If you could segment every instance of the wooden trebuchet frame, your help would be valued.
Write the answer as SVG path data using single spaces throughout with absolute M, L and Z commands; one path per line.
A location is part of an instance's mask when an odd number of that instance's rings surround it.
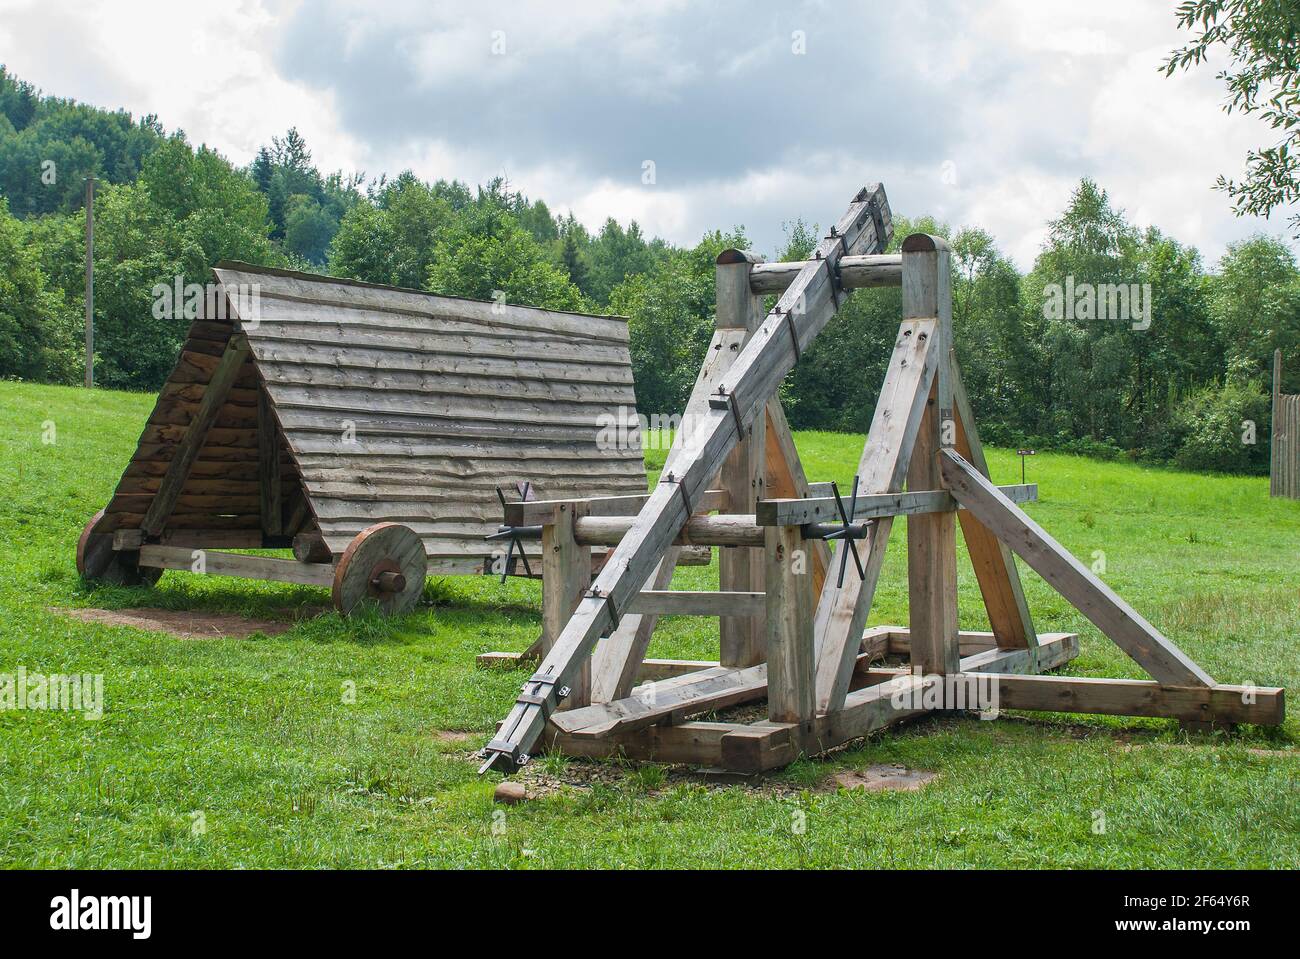
M 518 557 L 483 539 L 498 525 L 498 487 L 512 500 L 521 487 L 538 496 L 643 494 L 644 464 L 638 440 L 605 449 L 600 433 L 636 411 L 626 321 L 480 301 L 224 262 L 215 269 L 212 296 L 196 319 L 111 501 L 88 525 L 78 547 L 78 569 L 90 578 L 125 584 L 153 582 L 165 568 L 329 587 L 336 607 L 345 613 L 370 600 L 387 613 L 402 613 L 418 601 L 426 574 L 522 573 Z M 237 554 L 220 549 L 290 549 L 295 559 Z M 521 551 L 540 569 L 540 543 L 528 542 Z
M 539 748 L 592 757 L 620 756 L 754 773 L 827 750 L 891 724 L 937 709 L 1025 709 L 1174 718 L 1193 727 L 1283 721 L 1283 689 L 1220 685 L 1047 534 L 1017 504 L 1037 498 L 1035 486 L 993 486 L 953 350 L 949 250 L 943 239 L 921 234 L 906 237 L 899 255 L 884 255 L 891 233 L 889 208 L 881 186 L 864 189 L 806 263 L 764 264 L 743 251 L 725 251 L 717 264 L 717 332 L 688 403 L 684 420 L 655 490 L 645 497 L 554 499 L 508 506 L 505 521 L 543 542 L 543 635 L 537 647 L 542 660 L 483 754 L 483 770 L 515 771 Z M 859 495 L 843 511 L 828 485 L 807 482 L 776 394 L 777 386 L 853 288 L 901 285 L 903 316 L 858 469 Z M 1148 681 L 1041 675 L 1078 655 L 1077 635 L 1035 631 L 1014 559 L 1018 555 L 1153 677 Z M 864 628 L 896 516 L 907 516 L 910 626 Z M 716 662 L 644 659 L 656 615 L 718 617 L 720 654 Z M 960 631 L 957 618 L 956 528 L 960 524 L 992 629 L 985 633 Z M 676 552 L 690 544 L 722 547 L 719 592 L 671 590 Z M 767 719 L 749 723 L 701 720 L 695 717 L 766 698 Z M 860 550 L 860 569 L 834 576 L 827 538 Z M 589 552 L 595 544 L 616 546 L 593 582 Z M 496 653 L 479 658 L 484 664 L 518 662 L 522 657 Z M 762 295 L 780 293 L 776 306 L 764 316 Z

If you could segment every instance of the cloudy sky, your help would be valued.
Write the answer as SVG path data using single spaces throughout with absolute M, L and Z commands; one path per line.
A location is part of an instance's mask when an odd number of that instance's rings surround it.
M 85 0 L 0 0 L 0 62 L 50 93 L 158 117 L 241 163 L 292 124 L 304 133 L 320 167 L 482 182 L 495 175 L 596 227 L 609 215 L 686 245 L 710 228 L 743 225 L 756 248 L 771 254 L 783 236 L 783 223 L 800 216 L 826 229 L 862 183 L 884 181 L 895 212 L 986 227 L 1021 266 L 1028 266 L 1078 178 L 1093 176 L 1138 225 L 1154 224 L 1201 249 L 1212 264 L 1227 243 L 1257 231 L 1285 233 L 1284 214 L 1269 221 L 1236 219 L 1212 185 L 1217 174 L 1240 175 L 1246 149 L 1266 143 L 1269 132 L 1258 120 L 1222 113 L 1223 92 L 1212 68 L 1167 80 L 1157 66 L 1180 41 L 1170 0 L 922 2 L 674 2 L 670 0 L 440 3 L 375 0 L 90 3 Z M 643 183 L 647 160 L 653 163 L 654 183 Z

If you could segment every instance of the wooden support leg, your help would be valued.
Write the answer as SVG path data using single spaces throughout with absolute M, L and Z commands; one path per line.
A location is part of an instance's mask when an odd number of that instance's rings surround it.
M 542 657 L 548 653 L 590 584 L 591 578 L 590 548 L 579 546 L 574 536 L 576 519 L 586 511 L 582 506 L 566 504 L 560 507 L 560 522 L 543 526 L 542 537 L 543 563 L 543 614 Z M 568 709 L 588 705 L 590 701 L 591 667 L 588 659 L 574 680 L 569 697 L 563 701 L 560 708 Z
M 1011 550 L 966 509 L 958 514 L 963 536 L 998 647 L 1005 649 L 1032 648 L 1038 645 L 1035 629 Z M 950 354 L 951 380 L 953 393 L 956 434 L 956 450 L 986 477 L 991 477 L 957 362 Z
M 911 665 L 925 674 L 947 675 L 959 669 L 956 579 L 956 525 L 955 510 L 909 516 L 907 523 Z M 940 488 L 938 463 L 939 417 L 933 404 L 923 420 L 909 466 L 908 486 L 911 490 Z
M 766 645 L 769 719 L 774 722 L 791 723 L 809 723 L 816 714 L 811 560 L 799 527 L 767 527 L 766 532 Z
M 1004 541 L 1030 566 L 1157 681 L 1168 686 L 1214 686 L 1213 679 L 1062 546 L 953 450 L 944 450 L 940 462 L 944 477 L 955 498 Z

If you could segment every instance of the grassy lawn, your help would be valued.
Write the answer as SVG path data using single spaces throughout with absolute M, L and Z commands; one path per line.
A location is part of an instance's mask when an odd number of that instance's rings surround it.
M 494 776 L 479 780 L 471 755 L 503 717 L 525 673 L 474 669 L 475 653 L 525 648 L 540 629 L 536 584 L 469 577 L 431 581 L 419 611 L 393 622 L 324 613 L 326 590 L 168 572 L 155 589 L 86 589 L 74 572 L 74 543 L 85 520 L 107 501 L 153 403 L 150 396 L 0 382 L 0 672 L 103 673 L 106 711 L 97 722 L 68 712 L 0 711 L 0 865 L 50 867 L 1300 867 L 1300 724 L 1293 700 L 1283 730 L 1188 736 L 1169 721 L 1020 715 L 989 722 L 960 718 L 922 720 L 815 761 L 803 760 L 756 786 L 715 786 L 670 769 L 543 759 L 532 767 L 545 796 L 519 807 L 493 807 Z M 1266 479 L 1210 477 L 1041 454 L 1028 467 L 1042 499 L 1028 511 L 1089 564 L 1104 555 L 1106 580 L 1220 681 L 1300 687 L 1300 503 L 1268 499 Z M 197 640 L 80 622 L 50 611 L 52 607 L 144 605 L 298 616 L 295 628 L 274 637 Z M 1068 673 L 1141 677 L 1136 666 L 1022 566 L 1038 628 L 1081 632 L 1082 652 Z M 920 792 L 863 793 L 833 789 L 832 775 L 879 762 L 938 772 L 938 779 Z M 850 481 L 862 438 L 809 432 L 797 438 L 810 477 Z M 897 527 L 870 623 L 907 622 L 905 538 Z M 716 659 L 716 635 L 705 620 L 665 620 L 650 654 Z M 987 628 L 973 574 L 961 569 L 962 627 Z M 994 480 L 1018 483 L 1020 466 L 1012 451 L 992 450 Z M 677 586 L 716 587 L 716 567 L 682 570 Z

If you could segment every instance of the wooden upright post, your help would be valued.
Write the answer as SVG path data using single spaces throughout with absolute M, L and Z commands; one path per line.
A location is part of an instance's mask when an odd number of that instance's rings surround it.
M 85 259 L 85 386 L 90 389 L 94 384 L 93 361 L 94 342 L 93 325 L 93 274 L 94 226 L 93 210 L 94 192 L 94 176 L 87 177 L 85 203 L 86 218 L 85 225 L 86 248 Z
M 816 716 L 816 678 L 813 624 L 814 605 L 812 596 L 813 562 L 799 527 L 769 526 L 766 530 L 766 639 L 768 714 L 770 721 L 788 723 L 808 723 Z
M 934 318 L 938 353 L 935 381 L 909 464 L 907 481 L 909 490 L 935 490 L 945 488 L 939 462 L 939 450 L 956 446 L 956 435 L 949 356 L 952 339 L 949 246 L 940 238 L 915 233 L 903 242 L 902 302 L 905 319 Z M 954 510 L 911 516 L 908 520 L 908 562 L 911 656 L 912 667 L 928 674 L 948 674 L 960 671 L 957 612 L 956 554 L 956 516 Z
M 719 329 L 745 330 L 745 342 L 764 320 L 762 296 L 751 292 L 750 273 L 758 258 L 749 253 L 731 252 L 716 264 L 716 324 Z M 720 474 L 720 487 L 728 492 L 728 513 L 753 514 L 758 500 L 764 497 L 765 480 L 766 416 L 756 416 L 747 426 L 745 435 L 728 456 Z M 720 622 L 720 665 L 743 667 L 760 664 L 765 658 L 766 638 L 762 623 L 756 617 L 722 616 Z M 764 563 L 762 550 L 744 547 L 721 548 L 719 556 L 719 583 L 721 591 L 760 592 L 764 589 Z
M 580 546 L 575 539 L 576 520 L 587 512 L 582 504 L 564 504 L 559 507 L 559 522 L 544 525 L 542 531 L 543 573 L 543 613 L 542 656 L 547 656 L 591 581 L 591 548 Z M 590 704 L 591 668 L 589 658 L 575 679 L 569 697 L 560 703 L 560 708 L 574 708 Z
M 1283 434 L 1283 424 L 1281 394 L 1282 364 L 1282 352 L 1278 348 L 1274 353 L 1273 364 L 1271 418 L 1270 471 L 1270 496 L 1276 497 L 1285 495 L 1282 482 L 1282 470 L 1284 465 L 1281 453 Z

